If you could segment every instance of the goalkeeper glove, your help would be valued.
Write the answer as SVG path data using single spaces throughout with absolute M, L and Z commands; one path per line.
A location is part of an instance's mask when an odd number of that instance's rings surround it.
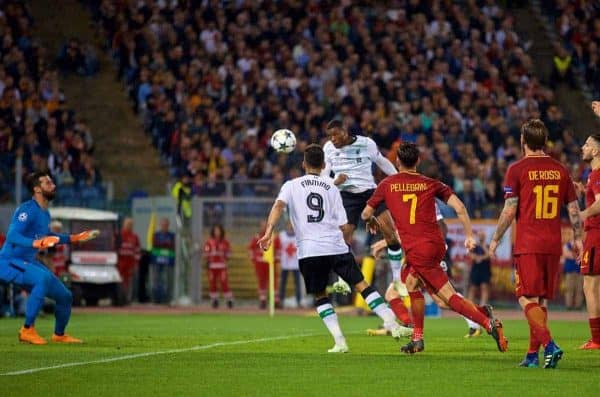
M 349 284 L 339 277 L 338 276 L 338 281 L 335 282 L 332 286 L 333 292 L 343 294 L 341 295 L 346 295 L 350 293 L 351 291 Z
M 100 234 L 100 230 L 95 229 L 94 230 L 84 231 L 80 233 L 71 235 L 70 237 L 70 241 L 73 242 L 86 242 L 95 238 Z
M 40 239 L 38 239 L 34 240 L 32 246 L 37 249 L 44 249 L 52 247 L 59 243 L 59 237 L 55 236 L 47 236 Z

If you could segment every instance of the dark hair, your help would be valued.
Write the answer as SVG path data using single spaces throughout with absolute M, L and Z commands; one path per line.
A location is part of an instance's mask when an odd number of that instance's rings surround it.
M 225 238 L 225 231 L 222 225 L 218 224 L 214 224 L 211 229 L 210 236 L 213 238 L 215 238 L 216 233 L 216 229 L 219 229 L 221 233 L 221 238 Z
M 307 166 L 313 168 L 322 168 L 324 161 L 324 154 L 323 149 L 319 145 L 315 144 L 310 144 L 305 148 L 304 155 L 304 161 Z
M 590 139 L 591 138 L 595 141 L 596 141 L 597 144 L 600 144 L 600 133 L 598 133 L 590 135 Z
M 402 165 L 408 168 L 414 167 L 419 159 L 420 152 L 416 144 L 409 142 L 403 142 L 399 147 L 397 153 L 398 159 Z
M 34 192 L 34 187 L 40 186 L 42 184 L 41 183 L 40 179 L 45 176 L 50 176 L 48 172 L 44 171 L 36 171 L 34 172 L 29 174 L 26 179 L 26 185 L 32 195 Z
M 344 129 L 344 127 L 342 121 L 338 119 L 332 119 L 332 120 L 328 122 L 326 126 L 326 130 L 335 129 L 335 128 L 340 129 Z
M 522 125 L 521 130 L 521 135 L 522 133 L 524 143 L 527 144 L 528 148 L 533 151 L 540 150 L 544 148 L 546 144 L 548 133 L 547 129 L 543 122 L 539 119 L 530 119 Z

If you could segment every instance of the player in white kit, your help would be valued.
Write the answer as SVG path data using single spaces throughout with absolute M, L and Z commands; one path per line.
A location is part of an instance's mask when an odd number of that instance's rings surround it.
M 340 193 L 329 178 L 325 178 L 320 175 L 324 165 L 324 153 L 320 146 L 312 144 L 305 148 L 303 166 L 307 174 L 284 183 L 270 212 L 265 233 L 258 241 L 259 246 L 264 250 L 268 249 L 272 242 L 274 230 L 286 206 L 296 234 L 300 270 L 304 279 L 307 293 L 314 294 L 316 310 L 335 340 L 335 345 L 329 352 L 336 353 L 348 351 L 348 346 L 339 325 L 337 316 L 326 292 L 329 274 L 332 270 L 361 294 L 369 306 L 383 321 L 385 328 L 390 330 L 395 338 L 412 334 L 412 330 L 401 326 L 397 323 L 396 318 L 379 293 L 365 281 L 343 237 L 343 231 L 349 227 L 347 218 Z
M 372 171 L 372 164 L 376 164 L 386 175 L 392 175 L 398 172 L 392 163 L 380 153 L 376 143 L 369 137 L 349 134 L 341 121 L 333 120 L 327 124 L 326 129 L 329 140 L 325 144 L 323 148 L 325 156 L 325 166 L 321 175 L 329 177 L 334 173 L 334 183 L 340 190 L 344 207 L 348 218 L 348 227 L 344 232 L 344 238 L 350 245 L 352 241 L 352 236 L 360 219 L 360 215 L 368 200 L 375 190 L 376 186 Z M 380 206 L 375 213 L 379 216 L 386 210 L 385 206 Z M 385 220 L 389 219 L 391 227 L 391 217 L 387 216 Z

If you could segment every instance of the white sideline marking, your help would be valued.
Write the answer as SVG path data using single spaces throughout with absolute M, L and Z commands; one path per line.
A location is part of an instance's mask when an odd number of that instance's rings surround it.
M 74 362 L 45 367 L 34 368 L 4 373 L 1 373 L 0 376 L 11 376 L 22 375 L 51 370 L 85 365 L 109 363 L 119 361 L 135 359 L 145 357 L 160 355 L 181 353 L 201 350 L 205 350 L 217 347 L 247 344 L 273 341 L 320 335 L 313 333 L 308 334 L 301 334 L 297 335 L 273 337 L 227 342 L 221 342 L 205 345 L 199 345 L 187 348 L 173 349 L 161 351 L 149 352 L 133 354 L 89 361 Z

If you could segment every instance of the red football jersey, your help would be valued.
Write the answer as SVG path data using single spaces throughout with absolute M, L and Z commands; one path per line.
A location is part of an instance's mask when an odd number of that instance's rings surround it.
M 444 245 L 445 243 L 436 219 L 435 197 L 445 202 L 449 199 L 453 192 L 448 186 L 437 180 L 429 178 L 417 173 L 407 172 L 401 172 L 394 175 L 389 176 L 382 180 L 367 204 L 373 208 L 377 208 L 380 203 L 384 201 L 391 214 L 401 239 L 403 248 L 408 251 L 424 242 L 431 242 Z
M 586 202 L 586 208 L 592 205 L 596 200 L 595 195 L 600 193 L 600 170 L 592 170 L 588 177 L 585 196 Z M 592 229 L 600 229 L 600 215 L 596 215 L 586 219 L 584 226 L 586 231 Z
M 567 169 L 559 162 L 546 155 L 528 156 L 512 164 L 507 170 L 504 187 L 505 198 L 519 197 L 517 213 L 516 238 L 514 250 L 514 254 L 545 254 L 562 255 L 560 207 L 576 200 L 576 192 L 571 178 Z
M 204 244 L 204 253 L 209 265 L 209 268 L 213 269 L 226 267 L 226 263 L 230 253 L 230 246 L 229 241 L 225 239 L 218 240 L 211 238 Z
M 267 264 L 267 262 L 265 261 L 263 256 L 264 252 L 258 245 L 258 241 L 261 236 L 255 235 L 251 240 L 248 246 L 248 250 L 250 251 L 251 256 L 251 260 L 253 264 Z

